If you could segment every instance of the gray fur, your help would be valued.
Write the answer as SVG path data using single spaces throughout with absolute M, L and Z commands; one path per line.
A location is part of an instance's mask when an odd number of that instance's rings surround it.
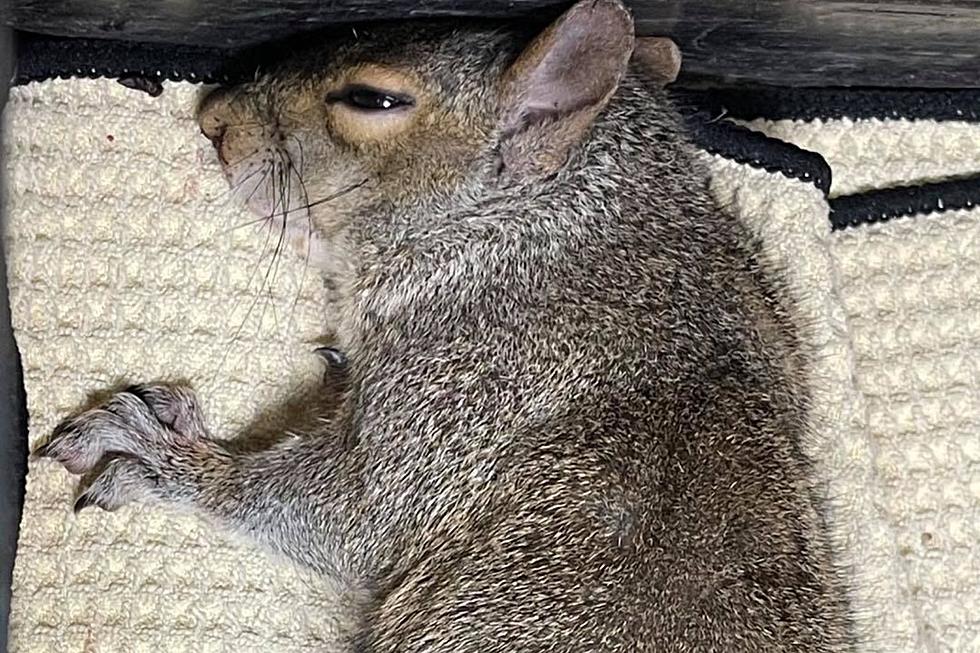
M 339 347 L 348 355 L 345 388 L 335 412 L 319 414 L 300 437 L 297 424 L 283 423 L 283 438 L 270 446 L 248 448 L 210 438 L 189 389 L 159 385 L 131 389 L 61 425 L 44 451 L 84 477 L 82 502 L 112 509 L 132 500 L 163 502 L 198 512 L 340 582 L 349 592 L 349 651 L 458 653 L 537 652 L 839 652 L 851 650 L 847 608 L 802 442 L 808 436 L 808 368 L 791 298 L 742 223 L 714 205 L 677 117 L 661 92 L 638 72 L 628 72 L 587 134 L 553 176 L 508 175 L 500 163 L 501 77 L 527 43 L 527 34 L 507 27 L 461 23 L 380 27 L 294 59 L 280 72 L 225 95 L 201 111 L 206 132 L 231 115 L 267 126 L 238 135 L 266 144 L 277 129 L 304 145 L 306 204 L 364 176 L 370 181 L 329 204 L 310 207 L 309 224 L 329 275 L 342 291 L 337 310 Z M 438 100 L 434 115 L 456 117 L 431 149 L 421 140 L 353 151 L 335 143 L 313 118 L 285 114 L 298 95 L 315 95 L 335 71 L 360 60 L 408 65 Z

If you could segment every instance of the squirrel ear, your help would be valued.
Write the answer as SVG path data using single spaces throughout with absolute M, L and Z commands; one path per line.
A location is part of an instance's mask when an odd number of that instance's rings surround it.
M 581 139 L 614 93 L 628 65 L 634 44 L 633 21 L 628 11 L 619 0 L 580 0 L 535 39 L 504 74 L 502 89 L 502 131 L 501 150 L 502 164 L 507 174 L 523 177 L 546 176 L 554 173 L 565 163 L 571 150 Z
M 646 72 L 652 82 L 659 86 L 665 86 L 675 81 L 680 71 L 682 60 L 681 52 L 675 42 L 668 37 L 647 37 L 636 39 L 633 56 L 633 60 L 642 71 Z

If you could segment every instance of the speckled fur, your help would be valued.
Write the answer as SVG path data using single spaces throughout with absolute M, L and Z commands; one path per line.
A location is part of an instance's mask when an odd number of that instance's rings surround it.
M 84 475 L 81 504 L 113 509 L 131 500 L 158 501 L 204 514 L 349 587 L 350 628 L 343 650 L 383 653 L 611 652 L 835 653 L 851 650 L 846 602 L 802 444 L 808 432 L 808 372 L 791 299 L 743 225 L 711 202 L 705 177 L 665 96 L 637 72 L 626 72 L 611 101 L 556 175 L 513 177 L 500 167 L 500 78 L 528 40 L 525 32 L 499 25 L 438 24 L 365 28 L 342 43 L 297 55 L 283 69 L 207 104 L 201 116 L 258 125 L 239 137 L 280 148 L 303 143 L 305 204 L 365 177 L 368 183 L 304 214 L 320 265 L 342 291 L 337 314 L 339 344 L 349 357 L 347 389 L 336 412 L 302 435 L 292 435 L 264 449 L 240 449 L 211 438 L 186 387 L 136 387 L 63 423 L 43 452 Z M 356 151 L 333 142 L 302 109 L 334 70 L 362 60 L 409 67 L 439 101 L 429 126 L 407 140 Z

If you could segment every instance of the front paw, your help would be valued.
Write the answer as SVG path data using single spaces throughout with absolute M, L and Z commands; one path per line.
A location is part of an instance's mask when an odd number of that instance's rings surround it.
M 48 440 L 35 451 L 35 455 L 56 460 L 70 472 L 82 476 L 75 505 L 76 512 L 92 504 L 110 511 L 133 501 L 175 501 L 185 497 L 192 489 L 195 469 L 201 466 L 208 451 L 208 436 L 199 407 L 192 391 L 185 387 L 161 385 L 130 386 L 99 405 L 68 418 L 57 426 Z

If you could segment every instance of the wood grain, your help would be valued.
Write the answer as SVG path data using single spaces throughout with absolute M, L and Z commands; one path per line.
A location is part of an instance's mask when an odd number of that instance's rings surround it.
M 746 82 L 801 86 L 832 85 L 949 87 L 980 87 L 980 0 L 736 0 L 627 0 L 634 12 L 640 35 L 671 35 L 680 46 L 684 56 L 681 81 L 690 84 Z M 376 19 L 442 16 L 527 16 L 555 10 L 555 0 L 338 0 L 330 2 L 315 0 L 130 0 L 17 0 L 0 11 L 0 20 L 19 29 L 51 34 L 203 45 L 236 48 L 328 25 Z

